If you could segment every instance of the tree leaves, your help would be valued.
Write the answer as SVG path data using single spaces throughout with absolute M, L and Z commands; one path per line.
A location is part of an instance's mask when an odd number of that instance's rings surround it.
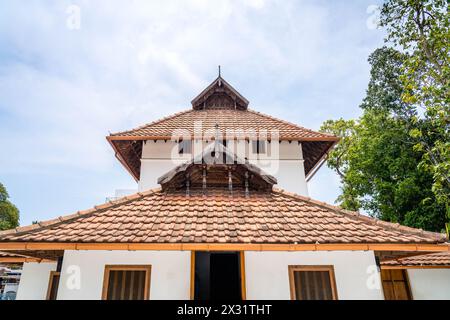
M 410 134 L 418 121 L 417 109 L 401 100 L 405 90 L 400 79 L 403 71 L 403 63 L 407 56 L 387 47 L 378 49 L 368 58 L 372 65 L 371 76 L 366 96 L 361 105 L 364 114 L 357 120 L 328 120 L 322 125 L 321 130 L 341 137 L 340 143 L 329 155 L 327 165 L 340 175 L 342 183 L 342 193 L 338 199 L 343 207 L 351 210 L 364 209 L 372 215 L 385 220 L 439 232 L 445 225 L 445 205 L 438 203 L 433 188 L 433 172 L 427 168 L 420 167 L 425 150 L 418 148 L 417 143 L 422 131 L 416 128 L 415 134 Z
M 330 155 L 328 165 L 338 173 L 342 180 L 342 195 L 337 199 L 348 209 L 363 208 L 382 219 L 436 231 L 442 230 L 446 221 L 450 221 L 450 30 L 449 7 L 447 0 L 385 0 L 381 11 L 380 24 L 387 32 L 386 43 L 392 46 L 378 49 L 368 58 L 372 68 L 366 97 L 361 105 L 363 116 L 356 121 L 337 120 L 324 122 L 322 130 L 343 136 L 342 145 L 337 147 Z
M 17 227 L 19 224 L 19 210 L 8 200 L 9 196 L 5 187 L 0 182 L 0 230 L 5 230 Z
M 400 79 L 405 90 L 402 95 L 403 102 L 412 106 L 424 109 L 423 116 L 411 131 L 412 136 L 418 139 L 415 149 L 425 151 L 421 164 L 421 168 L 426 168 L 433 172 L 433 189 L 437 196 L 437 200 L 449 206 L 450 198 L 450 172 L 449 168 L 450 160 L 450 19 L 448 2 L 444 0 L 434 0 L 430 1 L 418 0 L 386 0 L 381 11 L 381 26 L 387 29 L 388 35 L 386 40 L 401 49 L 406 58 L 403 63 L 403 69 Z

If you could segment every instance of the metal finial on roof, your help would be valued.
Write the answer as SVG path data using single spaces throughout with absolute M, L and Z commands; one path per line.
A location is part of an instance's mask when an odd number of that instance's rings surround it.
M 221 77 L 221 67 L 219 64 L 218 69 L 218 76 Z

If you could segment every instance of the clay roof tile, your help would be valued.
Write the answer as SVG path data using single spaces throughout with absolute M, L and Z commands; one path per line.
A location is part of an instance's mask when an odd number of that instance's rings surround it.
M 233 190 L 232 201 L 234 205 L 230 206 L 230 192 L 225 188 L 211 188 L 210 192 L 215 194 L 214 200 L 193 189 L 189 198 L 182 192 L 163 192 L 159 189 L 133 195 L 71 215 L 29 226 L 0 232 L 0 242 L 22 241 L 49 242 L 125 242 L 129 241 L 148 243 L 159 242 L 173 243 L 178 242 L 227 243 L 314 243 L 441 243 L 446 241 L 445 235 L 420 230 L 384 222 L 301 196 L 276 189 L 271 192 L 252 192 L 248 198 L 242 190 Z

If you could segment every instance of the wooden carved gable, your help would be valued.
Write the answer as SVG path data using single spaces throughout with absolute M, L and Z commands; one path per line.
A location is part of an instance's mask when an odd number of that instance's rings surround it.
M 192 105 L 194 110 L 214 109 L 227 109 L 246 110 L 249 103 L 247 99 L 245 98 L 229 84 L 220 76 L 192 101 Z
M 178 166 L 165 174 L 158 179 L 158 183 L 162 186 L 163 190 L 176 190 L 188 188 L 198 188 L 221 187 L 232 189 L 237 187 L 249 190 L 268 191 L 272 190 L 272 186 L 277 183 L 276 178 L 266 173 L 256 166 L 237 158 L 231 151 L 219 143 L 214 147 L 207 148 L 203 153 L 194 159 Z

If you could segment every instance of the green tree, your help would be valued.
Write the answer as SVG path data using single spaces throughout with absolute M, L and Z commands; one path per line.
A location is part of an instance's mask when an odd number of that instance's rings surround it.
M 437 196 L 437 200 L 449 206 L 450 196 L 450 20 L 448 0 L 386 0 L 382 8 L 380 25 L 386 28 L 388 34 L 386 40 L 402 50 L 406 57 L 403 63 L 401 80 L 404 91 L 402 95 L 403 102 L 423 109 L 423 115 L 413 118 L 414 127 L 410 129 L 410 134 L 416 138 L 415 150 L 424 151 L 420 164 L 421 169 L 429 171 L 433 176 L 433 190 Z
M 404 62 L 408 57 L 393 49 L 384 47 L 375 51 L 369 58 L 372 68 L 366 97 L 361 105 L 364 114 L 356 121 L 352 120 L 346 121 L 342 119 L 336 121 L 330 120 L 324 123 L 321 130 L 341 136 L 341 142 L 330 154 L 327 164 L 340 175 L 342 183 L 342 193 L 338 200 L 344 208 L 354 210 L 362 208 L 378 218 L 428 230 L 441 231 L 446 220 L 444 204 L 438 202 L 432 188 L 434 182 L 432 173 L 419 167 L 423 157 L 424 151 L 413 148 L 418 143 L 418 138 L 410 135 L 411 126 L 417 115 L 417 110 L 402 99 L 404 92 L 401 76 Z
M 359 199 L 358 192 L 355 187 L 353 179 L 350 177 L 353 152 L 359 127 L 355 120 L 346 120 L 342 119 L 336 120 L 328 120 L 323 123 L 321 127 L 321 131 L 331 133 L 341 138 L 338 145 L 329 154 L 327 160 L 327 165 L 335 171 L 339 176 L 342 182 L 342 193 L 336 200 L 340 202 L 341 206 L 349 210 L 358 211 L 362 206 L 361 202 Z
M 9 195 L 5 187 L 0 182 L 0 230 L 5 230 L 17 227 L 19 224 L 19 211 L 9 200 Z

